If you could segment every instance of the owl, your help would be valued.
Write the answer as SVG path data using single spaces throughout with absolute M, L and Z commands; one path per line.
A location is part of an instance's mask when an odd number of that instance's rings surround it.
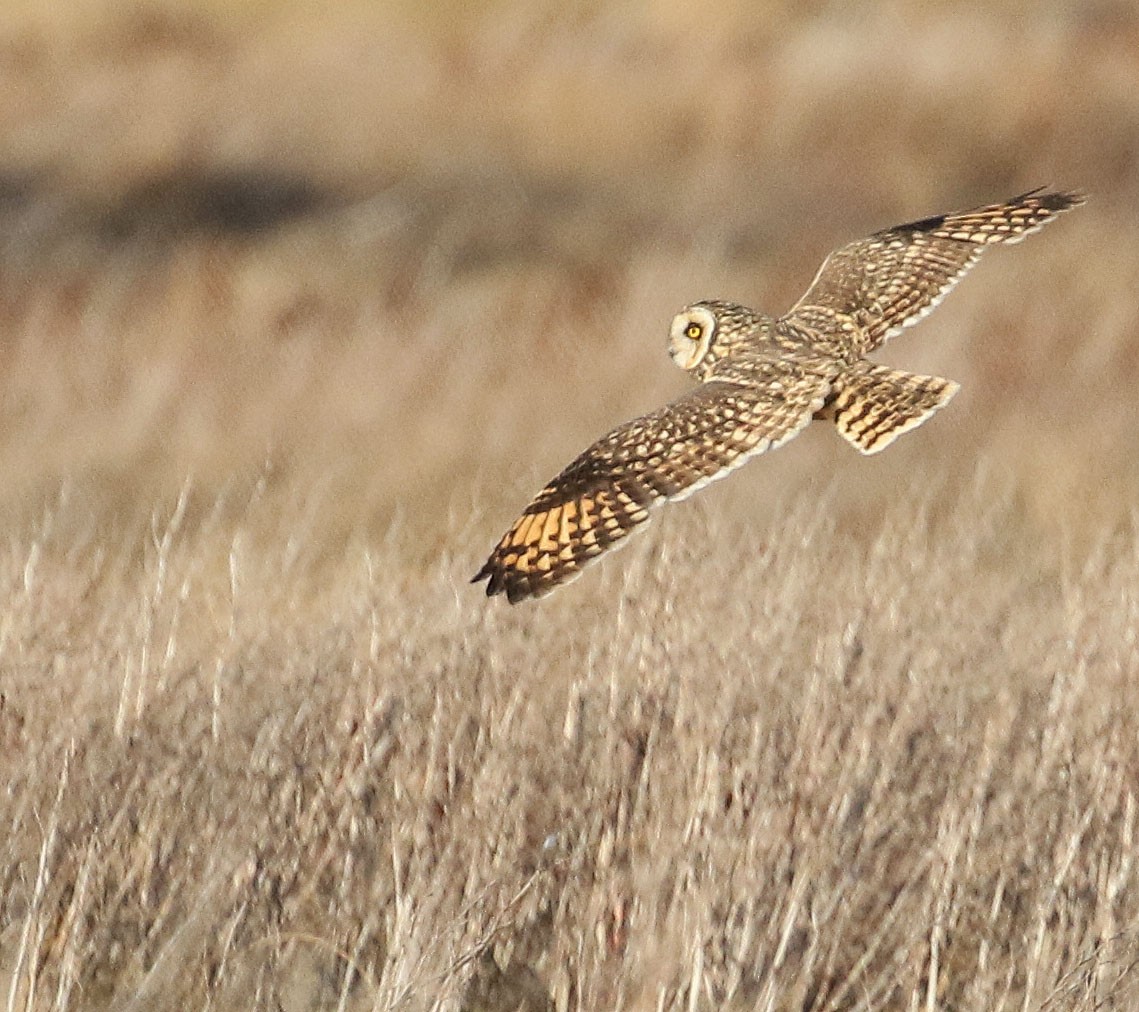
M 499 542 L 471 582 L 487 580 L 486 595 L 504 593 L 511 603 L 539 596 L 577 577 L 585 567 L 646 523 L 658 505 L 682 499 L 762 453 L 780 447 L 816 419 L 832 422 L 840 435 L 862 454 L 877 453 L 949 402 L 959 387 L 952 380 L 903 372 L 871 361 L 866 356 L 904 328 L 915 324 L 933 310 L 990 245 L 1017 242 L 1084 200 L 1082 194 L 1036 189 L 1001 203 L 898 225 L 839 248 L 826 258 L 806 292 L 786 314 L 777 318 L 725 301 L 700 301 L 686 307 L 672 320 L 667 347 L 674 362 L 698 381 L 693 389 L 660 409 L 623 424 L 596 441 L 541 490 Z

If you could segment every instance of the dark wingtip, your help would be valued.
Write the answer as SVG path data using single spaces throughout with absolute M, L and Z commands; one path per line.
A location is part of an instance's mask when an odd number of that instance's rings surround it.
M 1080 191 L 1051 191 L 1045 186 L 1039 186 L 1014 198 L 1010 203 L 1016 203 L 1031 198 L 1035 198 L 1039 205 L 1048 210 L 1061 211 L 1086 203 L 1087 195 Z
M 1030 200 L 1043 209 L 1057 213 L 1062 212 L 1085 203 L 1088 197 L 1080 191 L 1049 191 L 1046 185 L 1036 187 L 1019 194 L 1006 201 L 1006 205 L 1018 205 Z M 943 226 L 947 219 L 966 212 L 952 212 L 945 214 L 941 214 L 918 220 L 899 227 L 918 232 L 931 232 Z M 883 229 L 883 234 L 894 229 Z
M 512 570 L 495 567 L 491 557 L 469 582 L 474 585 L 484 580 L 488 581 L 485 591 L 488 598 L 502 594 L 511 605 L 534 598 L 543 597 L 565 581 L 547 583 L 527 577 Z
M 488 597 L 499 591 L 495 587 L 494 572 L 488 560 L 469 581 L 472 585 L 478 584 L 484 580 L 489 580 L 486 590 L 486 594 Z
M 1068 191 L 1056 194 L 1057 197 L 1063 198 L 1063 206 L 1058 209 L 1065 210 L 1073 207 L 1080 206 L 1087 203 L 1088 199 L 1088 195 L 1082 191 Z
M 488 581 L 484 592 L 488 598 L 504 593 L 512 604 L 521 599 L 526 594 L 517 594 L 506 578 L 506 574 L 492 565 L 493 557 L 491 557 L 470 580 L 470 584 L 477 584 L 484 580 Z

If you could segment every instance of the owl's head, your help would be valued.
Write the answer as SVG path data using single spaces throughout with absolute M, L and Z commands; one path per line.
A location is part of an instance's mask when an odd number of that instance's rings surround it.
M 698 379 L 705 379 L 716 362 L 728 355 L 737 347 L 759 337 L 763 318 L 749 308 L 733 303 L 714 301 L 701 301 L 688 306 L 674 317 L 670 330 L 669 351 L 674 362 L 682 369 L 695 372 Z

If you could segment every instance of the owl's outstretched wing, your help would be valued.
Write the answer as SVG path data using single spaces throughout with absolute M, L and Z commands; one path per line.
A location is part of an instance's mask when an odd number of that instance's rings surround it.
M 625 424 L 597 441 L 543 489 L 501 539 L 472 582 L 487 580 L 486 595 L 505 593 L 511 603 L 544 594 L 577 576 L 583 568 L 649 519 L 651 509 L 669 500 L 681 499 L 734 470 L 748 459 L 787 441 L 808 423 L 830 393 L 830 379 L 791 360 L 763 359 L 747 365 L 747 383 L 717 379 L 704 383 L 660 409 Z
M 782 320 L 820 330 L 846 333 L 856 354 L 865 354 L 933 310 L 980 256 L 986 246 L 999 243 L 1016 243 L 1044 226 L 1062 212 L 1083 203 L 1085 198 L 1077 193 L 1041 192 L 1038 188 L 1001 203 L 899 225 L 842 247 L 827 256 L 811 286 Z
M 588 448 L 542 490 L 504 536 L 471 582 L 488 579 L 487 596 L 504 592 L 511 603 L 548 592 L 578 576 L 583 567 L 615 545 L 648 519 L 652 509 L 665 501 L 681 499 L 744 463 L 748 458 L 782 444 L 806 426 L 830 393 L 830 380 L 790 360 L 765 359 L 747 364 L 747 381 L 717 380 L 707 381 L 661 409 L 620 426 Z

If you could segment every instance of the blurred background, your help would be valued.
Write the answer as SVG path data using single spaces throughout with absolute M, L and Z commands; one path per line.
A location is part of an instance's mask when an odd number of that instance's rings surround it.
M 731 298 L 777 314 L 794 302 L 829 249 L 890 224 L 997 200 L 1039 185 L 1085 190 L 1090 203 L 1021 246 L 992 253 L 932 317 L 878 354 L 893 365 L 956 378 L 964 388 L 949 410 L 878 458 L 862 460 L 822 425 L 711 493 L 719 508 L 763 514 L 796 495 L 831 494 L 854 530 L 915 482 L 950 489 L 981 471 L 1005 483 L 1028 529 L 1065 540 L 1103 529 L 1134 508 L 1139 487 L 1139 432 L 1134 395 L 1139 368 L 1139 8 L 1128 2 L 887 2 L 872 6 L 820 2 L 411 2 L 76 0 L 63 6 L 9 0 L 0 17 L 0 511 L 8 517 L 40 510 L 64 491 L 103 523 L 146 512 L 190 485 L 208 502 L 243 484 L 313 504 L 330 547 L 348 530 L 391 540 L 413 568 L 463 547 L 457 566 L 472 570 L 533 491 L 598 434 L 686 389 L 664 348 L 671 314 L 696 298 Z

